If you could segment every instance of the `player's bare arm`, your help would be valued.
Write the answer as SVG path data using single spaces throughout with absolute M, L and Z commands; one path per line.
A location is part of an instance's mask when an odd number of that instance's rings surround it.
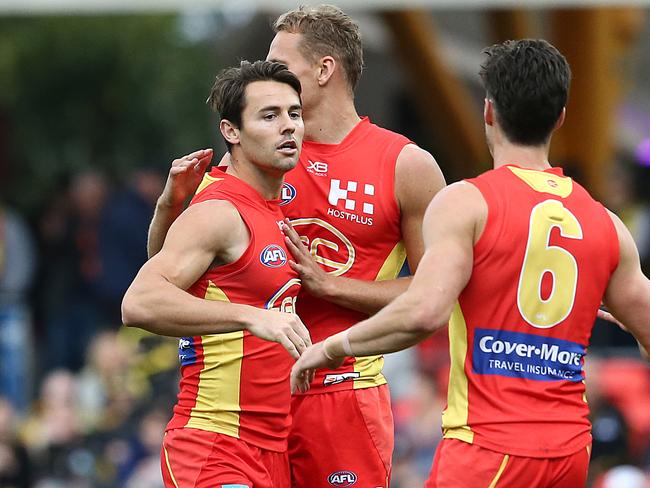
M 394 352 L 412 346 L 447 324 L 457 299 L 470 278 L 473 264 L 473 247 L 483 228 L 487 213 L 487 207 L 483 198 L 475 187 L 467 183 L 457 183 L 440 192 L 432 201 L 426 213 L 423 225 L 425 251 L 410 285 L 406 291 L 372 317 L 309 348 L 301 357 L 292 370 L 292 388 L 303 391 L 308 388 L 307 377 L 313 369 L 331 365 L 347 355 L 362 356 Z M 461 207 L 468 209 L 460 214 L 456 210 Z
M 186 199 L 193 194 L 201 181 L 213 155 L 213 149 L 201 149 L 172 161 L 164 189 L 157 202 L 152 221 L 149 228 L 147 250 L 149 259 L 161 250 L 166 235 L 171 225 L 183 210 Z
M 414 273 L 423 255 L 422 222 L 427 207 L 434 195 L 445 186 L 445 180 L 434 158 L 426 151 L 412 144 L 405 146 L 397 159 L 395 173 L 395 195 L 401 212 L 401 229 L 410 268 Z M 406 290 L 409 285 L 410 277 L 383 281 L 365 281 L 327 274 L 315 263 L 308 251 L 302 244 L 297 233 L 286 227 L 287 243 L 294 257 L 293 268 L 300 274 L 303 288 L 313 295 L 347 308 L 370 314 L 378 311 Z
M 649 360 L 650 342 L 650 280 L 642 273 L 637 248 L 629 231 L 617 216 L 610 212 L 611 217 L 615 225 L 619 239 L 620 258 L 619 263 L 610 280 L 604 299 L 604 303 L 616 318 L 638 341 L 642 354 Z
M 214 200 L 193 205 L 180 215 L 170 228 L 161 251 L 143 266 L 125 295 L 122 306 L 123 322 L 128 326 L 136 326 L 157 334 L 172 336 L 205 335 L 246 329 L 259 338 L 280 343 L 296 358 L 310 342 L 309 335 L 299 318 L 294 314 L 269 311 L 246 305 L 200 299 L 184 291 L 195 282 L 212 266 L 234 262 L 241 256 L 249 244 L 250 236 L 247 228 L 234 206 L 228 202 Z

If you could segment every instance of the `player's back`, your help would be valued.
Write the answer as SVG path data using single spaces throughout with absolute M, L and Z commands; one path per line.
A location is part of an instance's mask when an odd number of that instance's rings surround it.
M 452 363 L 448 404 L 443 416 L 444 437 L 457 438 L 494 450 L 522 456 L 549 457 L 566 455 L 585 447 L 591 440 L 583 376 L 583 363 L 595 316 L 610 276 L 618 262 L 618 242 L 614 226 L 604 207 L 592 199 L 584 189 L 557 169 L 535 171 L 508 165 L 470 180 L 481 192 L 488 206 L 488 215 L 484 230 L 474 248 L 474 265 L 470 281 L 461 294 L 450 325 Z

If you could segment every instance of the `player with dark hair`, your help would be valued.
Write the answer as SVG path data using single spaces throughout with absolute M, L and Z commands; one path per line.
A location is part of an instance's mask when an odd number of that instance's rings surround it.
M 215 169 L 205 177 L 190 205 L 172 225 L 161 251 L 143 266 L 124 297 L 122 309 L 124 323 L 164 335 L 180 336 L 179 354 L 181 365 L 180 393 L 162 445 L 161 460 L 165 487 L 254 486 L 264 488 L 282 488 L 290 485 L 287 449 L 290 398 L 289 372 L 294 358 L 311 343 L 307 329 L 293 312 L 301 281 L 288 264 L 288 253 L 280 227 L 283 217 L 278 203 L 284 174 L 297 164 L 303 133 L 299 80 L 280 63 L 261 61 L 223 71 L 216 79 L 208 102 L 221 113 L 220 130 L 229 148 L 232 163 L 225 172 Z
M 571 73 L 564 56 L 544 40 L 508 41 L 490 48 L 480 74 L 486 90 L 484 117 L 487 139 L 495 168 L 478 177 L 449 186 L 433 199 L 424 219 L 425 254 L 407 291 L 371 318 L 306 349 L 291 373 L 294 388 L 307 389 L 312 368 L 335 366 L 348 356 L 394 352 L 415 344 L 449 323 L 451 363 L 447 406 L 443 413 L 444 438 L 439 446 L 426 487 L 576 488 L 585 485 L 591 440 L 585 391 L 583 364 L 596 314 L 602 300 L 646 349 L 650 349 L 650 282 L 641 272 L 637 250 L 628 230 L 581 186 L 548 163 L 551 134 L 563 123 Z

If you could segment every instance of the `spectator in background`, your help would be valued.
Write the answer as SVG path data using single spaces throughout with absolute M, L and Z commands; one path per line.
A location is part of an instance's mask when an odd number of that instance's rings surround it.
M 75 378 L 70 372 L 63 370 L 54 370 L 43 381 L 36 409 L 25 422 L 23 433 L 25 441 L 36 466 L 34 470 L 37 480 L 64 481 L 70 478 L 74 474 L 73 454 L 82 442 L 82 428 L 77 401 L 77 387 Z
M 157 199 L 163 189 L 164 179 L 160 173 L 151 168 L 139 168 L 132 172 L 125 186 L 115 191 L 108 199 L 102 213 L 99 229 L 99 247 L 102 269 L 98 284 L 105 315 L 117 326 L 121 324 L 120 305 L 125 292 L 140 268 L 147 260 L 147 230 L 153 214 Z
M 31 467 L 30 462 L 26 448 L 18 438 L 16 430 L 17 421 L 14 409 L 11 403 L 6 399 L 0 397 L 0 486 L 4 487 L 23 488 L 29 488 L 31 485 Z
M 0 354 L 2 358 L 0 362 L 0 395 L 9 399 L 17 410 L 24 415 L 31 399 L 31 391 L 33 364 L 33 351 L 32 322 L 29 308 L 26 302 L 27 294 L 32 284 L 35 268 L 35 251 L 31 233 L 20 215 L 5 207 L 0 206 Z
M 98 224 L 108 189 L 105 178 L 100 172 L 90 169 L 74 175 L 71 184 L 63 196 L 55 199 L 53 203 L 44 213 L 39 225 L 42 250 L 42 269 L 39 275 L 47 286 L 47 293 L 39 294 L 38 299 L 45 326 L 47 348 L 44 352 L 46 369 L 63 368 L 77 372 L 83 364 L 85 351 L 91 339 L 104 325 L 106 320 L 102 315 L 97 294 L 97 283 L 102 270 L 99 247 Z
M 614 405 L 603 390 L 603 386 L 600 376 L 602 364 L 602 360 L 596 356 L 591 356 L 585 362 L 585 372 L 588 403 L 590 407 L 590 419 L 592 423 L 592 447 L 589 470 L 589 478 L 593 480 L 598 478 L 605 472 L 614 466 L 621 464 L 626 464 L 630 462 L 629 444 L 628 443 L 629 431 L 627 423 L 621 410 Z

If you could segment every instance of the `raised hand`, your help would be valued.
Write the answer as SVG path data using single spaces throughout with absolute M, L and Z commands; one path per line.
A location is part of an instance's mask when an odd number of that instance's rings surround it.
M 299 235 L 291 225 L 289 220 L 285 219 L 282 226 L 282 229 L 285 235 L 285 242 L 294 259 L 289 261 L 290 267 L 300 275 L 301 283 L 302 288 L 312 295 L 318 297 L 322 297 L 327 295 L 332 277 L 323 270 L 316 262 L 304 244 L 301 240 Z
M 297 315 L 292 313 L 281 312 L 273 310 L 259 310 L 262 312 L 254 318 L 247 328 L 250 333 L 262 339 L 280 343 L 289 353 L 294 359 L 298 359 L 303 352 L 312 344 L 308 330 Z
M 213 149 L 202 149 L 193 152 L 180 158 L 173 160 L 170 169 L 164 190 L 159 200 L 162 204 L 172 207 L 182 205 L 185 200 L 194 193 L 202 180 L 207 167 L 210 163 L 213 156 Z

